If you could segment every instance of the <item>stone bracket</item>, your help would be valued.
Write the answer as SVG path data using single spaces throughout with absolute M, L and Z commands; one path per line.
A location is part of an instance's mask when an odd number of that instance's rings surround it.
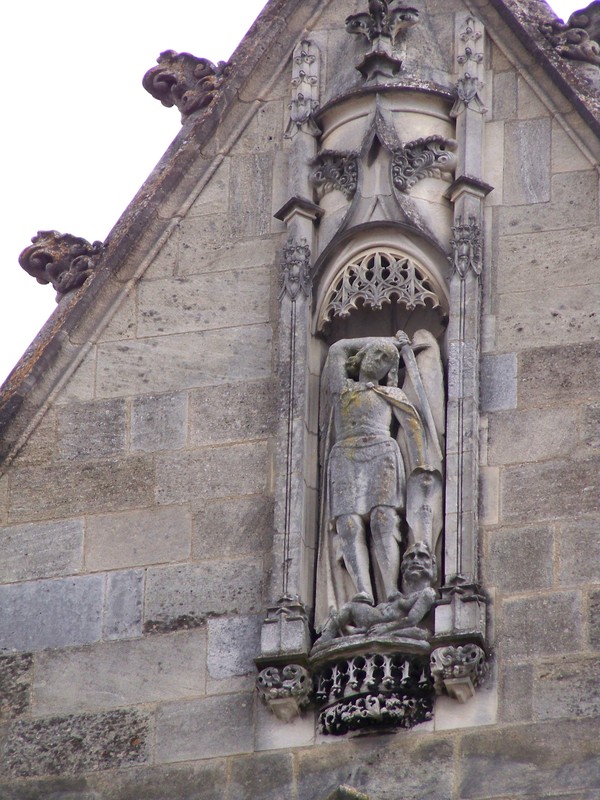
M 296 664 L 288 664 L 284 666 L 272 666 L 262 669 L 259 673 L 256 683 L 259 696 L 275 715 L 279 719 L 284 722 L 290 722 L 301 714 L 302 710 L 310 704 L 312 693 L 312 679 L 309 671 L 303 666 Z
M 434 682 L 434 687 L 438 695 L 445 693 L 459 702 L 464 703 L 474 695 L 476 689 L 485 679 L 488 669 L 488 663 L 485 651 L 479 645 L 472 643 L 461 645 L 450 645 L 436 648 L 431 655 L 431 672 Z

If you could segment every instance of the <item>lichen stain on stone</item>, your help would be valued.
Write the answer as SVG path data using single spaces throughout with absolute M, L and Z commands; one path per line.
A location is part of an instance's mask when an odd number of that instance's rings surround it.
M 0 723 L 13 719 L 21 715 L 28 709 L 30 701 L 30 690 L 32 674 L 33 659 L 31 653 L 7 656 L 0 656 Z

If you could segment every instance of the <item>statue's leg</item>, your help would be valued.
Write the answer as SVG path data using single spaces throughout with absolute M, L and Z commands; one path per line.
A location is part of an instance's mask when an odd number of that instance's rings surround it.
M 367 545 L 365 525 L 360 515 L 353 514 L 351 515 L 342 515 L 336 519 L 336 529 L 340 538 L 341 548 L 345 566 L 351 578 L 357 593 L 364 593 L 374 598 L 370 575 L 369 553 Z
M 388 506 L 378 506 L 372 510 L 370 520 L 373 556 L 383 587 L 386 600 L 394 592 L 398 590 L 400 563 L 400 541 L 401 537 L 397 510 Z

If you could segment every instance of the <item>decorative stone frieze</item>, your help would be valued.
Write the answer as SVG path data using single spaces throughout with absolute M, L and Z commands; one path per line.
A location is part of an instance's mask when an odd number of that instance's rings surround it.
M 32 244 L 23 250 L 19 257 L 20 266 L 42 284 L 51 283 L 59 297 L 81 286 L 96 268 L 104 250 L 104 246 L 99 240 L 91 243 L 84 239 L 70 234 L 62 234 L 57 231 L 40 231 L 32 239 Z
M 463 280 L 470 270 L 477 276 L 481 275 L 482 263 L 481 259 L 482 253 L 482 240 L 480 227 L 475 217 L 471 216 L 468 223 L 464 224 L 461 217 L 457 218 L 457 224 L 452 227 L 453 237 L 450 241 L 453 252 L 449 258 L 451 265 L 451 274 L 457 273 Z
M 327 193 L 335 189 L 340 190 L 348 200 L 352 199 L 357 189 L 358 177 L 358 153 L 340 153 L 332 151 L 322 151 L 314 162 L 315 168 L 311 175 L 311 180 L 317 191 L 317 195 L 320 200 Z
M 216 65 L 208 59 L 199 58 L 188 53 L 177 53 L 170 49 L 160 54 L 157 60 L 158 65 L 147 71 L 143 79 L 143 87 L 166 107 L 177 106 L 182 116 L 182 122 L 192 113 L 206 108 L 213 100 L 223 81 L 227 67 L 226 62 L 220 62 Z
M 327 294 L 321 318 L 319 322 L 319 330 L 336 317 L 348 317 L 353 309 L 357 308 L 360 302 L 367 308 L 381 309 L 384 304 L 394 301 L 403 304 L 410 310 L 420 306 L 438 307 L 441 303 L 439 298 L 428 282 L 427 278 L 412 260 L 399 254 L 377 250 L 361 254 L 340 271 Z
M 320 59 L 319 51 L 315 44 L 308 39 L 304 39 L 298 46 L 294 52 L 293 60 L 292 89 L 292 99 L 289 105 L 290 117 L 284 138 L 292 138 L 298 130 L 304 126 L 310 135 L 317 136 L 321 133 L 314 120 L 314 112 L 319 108 Z
M 285 722 L 289 722 L 298 716 L 305 707 L 309 705 L 312 694 L 312 678 L 307 669 L 297 664 L 288 664 L 282 667 L 274 666 L 268 667 L 260 671 L 256 682 L 259 695 L 263 701 L 279 719 Z
M 433 705 L 433 687 L 426 658 L 418 655 L 399 652 L 377 653 L 367 653 L 337 659 L 325 665 L 317 672 L 316 699 L 320 707 L 318 724 L 322 733 L 332 735 L 342 735 L 351 731 L 393 728 L 409 728 L 431 718 Z
M 554 21 L 540 24 L 539 28 L 560 55 L 565 58 L 600 66 L 600 5 L 596 2 L 592 2 L 587 8 L 572 13 L 566 24 L 561 21 Z
M 473 696 L 475 690 L 483 681 L 487 673 L 488 667 L 484 650 L 476 644 L 471 643 L 461 646 L 453 646 L 439 647 L 431 653 L 431 673 L 437 695 L 445 692 L 459 702 L 464 703 Z
M 457 144 L 455 140 L 434 135 L 410 142 L 394 151 L 392 158 L 392 178 L 394 187 L 402 192 L 407 192 L 419 181 L 427 177 L 441 177 L 454 172 L 457 162 L 456 154 Z
M 280 301 L 286 293 L 291 300 L 295 300 L 301 291 L 307 298 L 310 294 L 312 285 L 311 274 L 310 248 L 305 238 L 299 242 L 289 239 L 283 250 L 283 259 L 281 264 L 280 281 L 281 286 L 279 296 Z

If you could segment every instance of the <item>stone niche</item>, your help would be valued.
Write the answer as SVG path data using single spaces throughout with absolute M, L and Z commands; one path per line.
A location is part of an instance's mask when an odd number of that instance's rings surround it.
M 288 225 L 288 241 L 283 255 L 280 330 L 281 374 L 287 416 L 280 429 L 275 548 L 282 560 L 274 572 L 272 591 L 282 588 L 282 598 L 270 608 L 263 629 L 258 685 L 262 698 L 281 719 L 289 720 L 314 703 L 320 732 L 326 735 L 411 727 L 432 717 L 436 692 L 466 703 L 486 673 L 485 597 L 477 582 L 476 565 L 477 408 L 482 201 L 488 190 L 471 153 L 481 151 L 481 105 L 475 102 L 479 82 L 473 74 L 424 85 L 405 69 L 402 52 L 410 54 L 410 30 L 419 23 L 417 11 L 380 4 L 345 20 L 348 33 L 363 33 L 367 50 L 354 86 L 319 109 L 319 48 L 307 36 L 294 54 L 290 158 L 299 167 L 290 178 L 290 199 L 277 215 Z M 301 81 L 311 84 L 311 112 L 294 116 Z M 469 16 L 456 36 L 463 46 L 481 25 Z

